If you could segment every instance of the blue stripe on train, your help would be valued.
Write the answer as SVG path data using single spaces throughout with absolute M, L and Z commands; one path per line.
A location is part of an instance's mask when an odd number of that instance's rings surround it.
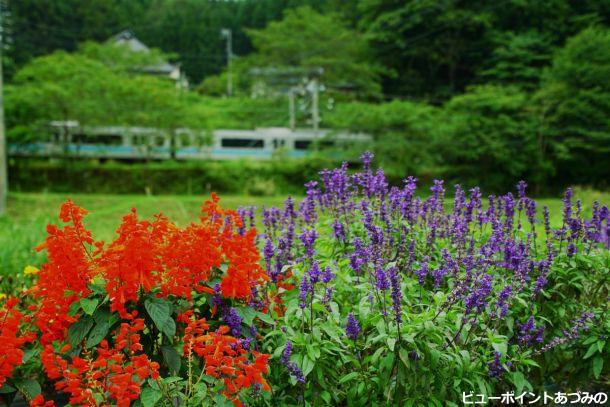
M 85 145 L 69 144 L 67 147 L 67 151 L 74 154 L 83 153 L 90 155 L 98 154 L 103 155 L 120 154 L 122 155 L 143 156 L 147 155 L 145 149 L 132 146 Z M 209 151 L 211 158 L 232 156 L 249 157 L 272 158 L 273 150 L 246 148 L 216 148 Z M 44 143 L 29 143 L 27 144 L 8 144 L 9 153 L 27 152 L 28 153 L 50 153 L 48 144 Z M 179 158 L 182 155 L 198 155 L 203 153 L 201 149 L 194 147 L 177 148 L 176 154 Z M 286 152 L 289 157 L 299 158 L 307 156 L 309 152 L 305 150 L 291 150 Z M 151 154 L 165 154 L 169 156 L 171 150 L 166 147 L 151 147 Z

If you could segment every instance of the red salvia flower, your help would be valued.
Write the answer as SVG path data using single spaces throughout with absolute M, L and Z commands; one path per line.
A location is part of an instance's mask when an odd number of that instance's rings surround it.
M 180 228 L 162 215 L 157 215 L 151 220 L 140 220 L 134 209 L 123 218 L 114 241 L 107 245 L 95 241 L 82 222 L 87 211 L 68 201 L 62 205 L 59 218 L 66 224 L 60 227 L 49 225 L 47 239 L 37 249 L 47 251 L 48 262 L 41 266 L 36 285 L 29 292 L 35 301 L 27 307 L 34 317 L 27 317 L 15 308 L 16 300 L 10 299 L 0 311 L 0 387 L 23 360 L 23 344 L 36 340 L 37 332 L 22 333 L 23 324 L 32 322 L 39 331 L 40 358 L 47 377 L 54 382 L 55 389 L 70 395 L 70 404 L 87 406 L 108 405 L 127 406 L 139 397 L 142 383 L 149 378 L 159 378 L 159 365 L 146 355 L 140 337 L 157 331 L 145 327 L 144 319 L 138 317 L 137 309 L 141 309 L 144 301 L 152 296 L 164 297 L 175 305 L 178 336 L 169 339 L 183 342 L 184 356 L 198 359 L 205 373 L 224 384 L 223 393 L 238 406 L 240 392 L 255 385 L 267 390 L 269 386 L 263 376 L 267 372 L 269 355 L 248 351 L 241 346 L 240 340 L 228 334 L 230 328 L 223 326 L 211 332 L 209 322 L 197 315 L 195 295 L 203 293 L 221 295 L 235 302 L 248 303 L 259 286 L 270 280 L 259 263 L 260 257 L 255 244 L 256 231 L 251 229 L 244 233 L 242 220 L 236 211 L 221 209 L 217 195 L 212 194 L 212 199 L 203 203 L 200 221 Z M 100 284 L 104 287 L 110 301 L 110 311 L 119 313 L 120 325 L 92 349 L 84 348 L 84 341 L 74 346 L 68 345 L 69 328 L 81 318 L 93 318 L 80 312 L 85 297 L 96 298 Z M 30 401 L 32 406 L 53 406 L 41 396 Z M 220 281 L 220 291 L 214 291 L 209 280 Z
M 18 300 L 14 298 L 9 298 L 0 310 L 0 387 L 2 387 L 7 378 L 11 377 L 13 369 L 21 364 L 24 352 L 21 348 L 24 344 L 33 340 L 35 336 L 33 333 L 21 333 L 20 327 L 22 322 L 26 320 L 23 314 L 16 309 L 16 305 L 18 304 Z
M 90 232 L 84 227 L 82 220 L 87 211 L 77 206 L 72 201 L 68 201 L 62 205 L 60 213 L 60 221 L 72 223 L 61 228 L 51 225 L 47 226 L 48 236 L 43 244 L 37 247 L 37 250 L 46 249 L 48 260 L 40 269 L 38 284 L 31 290 L 35 297 L 40 299 L 40 304 L 35 314 L 35 324 L 42 333 L 41 342 L 50 343 L 55 340 L 65 340 L 67 328 L 77 319 L 67 313 L 72 303 L 86 297 L 90 292 L 87 286 L 93 275 L 93 260 L 86 246 L 94 243 Z

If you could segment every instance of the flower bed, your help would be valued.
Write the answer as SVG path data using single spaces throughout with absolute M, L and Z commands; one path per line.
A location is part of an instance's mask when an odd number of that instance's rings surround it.
M 134 210 L 123 218 L 115 240 L 107 244 L 95 241 L 82 222 L 87 211 L 68 201 L 61 207 L 60 218 L 64 227 L 49 226 L 47 240 L 36 249 L 47 251 L 48 260 L 39 270 L 28 266 L 24 272 L 38 275 L 37 283 L 20 299 L 9 298 L 2 311 L 0 373 L 3 396 L 9 400 L 19 391 L 34 405 L 54 405 L 53 400 L 45 400 L 44 395 L 65 394 L 72 405 L 112 405 L 127 406 L 136 400 L 144 406 L 163 401 L 200 405 L 229 400 L 239 405 L 248 392 L 270 389 L 265 379 L 269 355 L 256 351 L 257 325 L 270 318 L 265 312 L 265 303 L 253 294 L 268 278 L 258 263 L 259 257 L 255 244 L 255 229 L 245 228 L 236 212 L 224 210 L 218 206 L 218 198 L 214 197 L 203 205 L 200 221 L 180 228 L 161 215 L 151 220 L 140 220 Z M 248 335 L 241 335 L 242 324 L 249 326 Z M 19 375 L 12 371 L 21 364 Z
M 204 204 L 200 220 L 181 229 L 160 214 L 151 220 L 139 220 L 135 211 L 125 216 L 113 243 L 96 242 L 82 223 L 87 212 L 69 201 L 61 207 L 62 227 L 49 226 L 47 239 L 38 249 L 48 252 L 47 264 L 26 270 L 37 282 L 19 298 L 4 299 L 0 329 L 0 380 L 5 400 L 20 392 L 35 405 L 48 405 L 53 394 L 63 393 L 76 405 L 201 405 L 229 403 L 255 405 L 460 405 L 465 393 L 492 396 L 508 390 L 516 393 L 558 390 L 601 390 L 608 384 L 607 339 L 610 332 L 608 313 L 610 282 L 610 215 L 607 207 L 597 203 L 585 210 L 566 190 L 561 226 L 552 229 L 549 211 L 527 196 L 525 182 L 519 183 L 516 192 L 484 199 L 478 187 L 465 191 L 457 185 L 452 201 L 446 199 L 444 183 L 436 181 L 425 199 L 419 196 L 414 178 L 407 178 L 401 187 L 389 187 L 382 170 L 372 170 L 370 154 L 363 155 L 363 171 L 350 173 L 347 166 L 321 172 L 319 182 L 308 182 L 306 198 L 298 204 L 289 198 L 283 208 L 262 208 L 260 235 L 252 226 L 257 215 L 252 207 L 223 211 L 216 196 Z

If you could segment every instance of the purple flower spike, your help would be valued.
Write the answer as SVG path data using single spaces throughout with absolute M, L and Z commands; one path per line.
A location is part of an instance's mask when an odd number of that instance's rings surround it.
M 349 313 L 347 319 L 346 330 L 346 334 L 352 341 L 356 341 L 361 331 L 361 329 L 357 320 L 354 316 L 353 313 Z

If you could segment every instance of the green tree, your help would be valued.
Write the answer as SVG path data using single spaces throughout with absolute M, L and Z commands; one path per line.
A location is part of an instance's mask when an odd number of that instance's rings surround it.
M 431 181 L 434 177 L 439 176 L 439 169 L 441 162 L 438 152 L 438 146 L 440 134 L 438 124 L 441 118 L 439 109 L 426 104 L 404 101 L 393 101 L 388 103 L 374 104 L 358 102 L 339 104 L 335 110 L 326 116 L 327 123 L 333 128 L 346 129 L 356 132 L 364 132 L 372 135 L 374 139 L 373 148 L 380 164 L 384 169 L 389 178 L 398 183 L 407 176 L 414 174 L 425 181 Z
M 360 28 L 367 33 L 368 38 L 377 57 L 390 72 L 385 78 L 384 87 L 387 94 L 424 96 L 433 98 L 446 97 L 465 88 L 476 69 L 491 47 L 485 33 L 492 27 L 493 15 L 483 1 L 460 2 L 453 0 L 410 0 L 406 1 L 384 0 L 360 0 L 359 7 L 361 13 Z
M 444 120 L 443 139 L 438 145 L 447 179 L 467 185 L 479 185 L 488 191 L 504 190 L 513 186 L 521 179 L 526 179 L 531 184 L 540 186 L 551 168 L 542 155 L 537 136 L 539 127 L 537 116 L 531 111 L 529 95 L 513 87 L 506 87 L 487 85 L 473 88 L 465 94 L 453 97 L 444 107 Z
M 69 121 L 77 121 L 83 125 L 130 125 L 147 126 L 173 130 L 181 126 L 192 126 L 203 127 L 203 123 L 187 114 L 186 99 L 171 81 L 148 75 L 129 75 L 124 72 L 115 70 L 101 62 L 76 53 L 71 55 L 62 50 L 49 55 L 33 59 L 16 74 L 12 85 L 7 88 L 7 114 L 9 133 L 12 138 L 36 137 L 42 126 L 52 120 Z
M 13 1 L 9 0 L 6 26 L 8 38 L 11 44 L 8 55 L 15 63 L 15 68 L 8 72 L 9 78 L 20 67 L 35 57 L 51 53 L 55 50 L 75 51 L 80 43 L 87 40 L 96 41 L 104 41 L 113 35 L 126 28 L 137 29 L 142 21 L 145 9 L 150 6 L 151 0 L 23 0 Z
M 495 41 L 495 48 L 479 75 L 484 82 L 515 85 L 531 91 L 537 89 L 543 69 L 550 61 L 553 50 L 550 40 L 534 30 L 524 33 L 516 34 L 512 32 L 499 32 Z
M 577 183 L 590 182 L 607 186 L 610 173 L 610 80 L 610 30 L 599 27 L 592 27 L 583 31 L 569 40 L 564 47 L 555 55 L 552 65 L 545 73 L 542 87 L 537 95 L 545 126 L 543 131 L 548 139 L 554 159 L 557 160 L 558 178 L 564 182 Z
M 499 0 L 495 2 L 484 1 L 436 0 L 358 0 L 360 30 L 366 33 L 377 58 L 388 71 L 382 81 L 387 95 L 394 94 L 428 98 L 434 101 L 447 98 L 466 89 L 470 85 L 483 83 L 524 84 L 528 86 L 537 81 L 540 66 L 547 65 L 555 48 L 562 46 L 566 39 L 592 24 L 607 25 L 610 21 L 610 3 L 606 1 L 586 0 L 579 1 L 563 0 Z
M 241 62 L 245 69 L 252 67 L 271 67 L 283 69 L 295 69 L 313 70 L 323 68 L 322 81 L 329 90 L 338 89 L 349 89 L 360 95 L 377 95 L 380 90 L 378 82 L 378 69 L 368 57 L 368 49 L 364 37 L 357 32 L 348 28 L 337 14 L 322 14 L 308 7 L 286 10 L 282 21 L 274 21 L 261 30 L 246 30 L 256 51 Z

